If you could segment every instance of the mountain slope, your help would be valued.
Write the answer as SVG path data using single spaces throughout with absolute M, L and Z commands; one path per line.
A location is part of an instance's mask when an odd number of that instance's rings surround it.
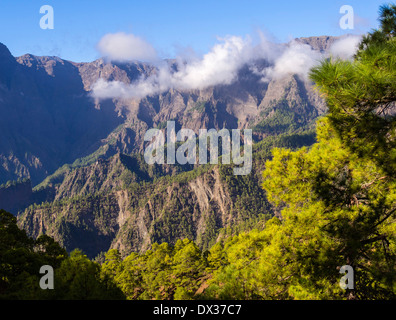
M 39 57 L 28 54 L 17 58 L 13 57 L 5 46 L 0 45 L 0 124 L 3 129 L 3 133 L 0 143 L 0 184 L 12 180 L 29 178 L 34 186 L 65 164 L 71 164 L 79 158 L 82 165 L 94 162 L 100 157 L 107 158 L 119 152 L 129 154 L 133 152 L 143 152 L 143 133 L 149 128 L 163 125 L 167 120 L 176 120 L 178 127 L 186 127 L 196 131 L 201 128 L 229 129 L 255 127 L 256 131 L 255 138 L 259 140 L 273 131 L 263 126 L 255 126 L 266 119 L 270 119 L 280 104 L 288 109 L 287 113 L 298 118 L 298 126 L 305 126 L 324 111 L 324 104 L 313 90 L 310 83 L 295 76 L 291 75 L 279 80 L 272 80 L 268 83 L 260 81 L 261 77 L 248 66 L 240 68 L 236 82 L 228 85 L 219 85 L 200 90 L 179 90 L 171 89 L 160 94 L 139 99 L 114 99 L 96 100 L 91 97 L 91 87 L 98 79 L 119 81 L 128 84 L 140 78 L 149 76 L 156 72 L 155 66 L 139 62 L 123 63 L 110 63 L 101 59 L 88 63 L 75 63 L 55 57 Z M 333 37 L 321 41 L 321 47 L 327 48 L 326 43 L 331 42 Z M 314 39 L 310 40 L 304 39 L 305 43 L 316 43 Z M 256 64 L 267 64 L 264 60 Z
M 71 63 L 54 57 L 35 57 L 31 55 L 27 55 L 14 59 L 3 45 L 1 49 L 0 69 L 3 76 L 0 79 L 0 125 L 2 129 L 2 137 L 0 141 L 0 183 L 19 178 L 30 178 L 35 185 L 62 165 L 73 161 L 77 158 L 95 152 L 97 142 L 104 138 L 122 122 L 120 118 L 109 106 L 103 106 L 101 110 L 95 109 L 94 104 L 88 93 L 84 90 L 78 68 Z
M 147 166 L 132 157 L 124 155 L 116 155 L 107 161 L 99 162 L 87 167 L 74 169 L 69 173 L 55 191 L 55 201 L 28 207 L 18 218 L 18 224 L 33 237 L 45 233 L 53 237 L 69 251 L 79 247 L 91 257 L 95 257 L 102 251 L 106 251 L 110 248 L 118 248 L 124 255 L 134 251 L 145 251 L 154 242 L 165 242 L 173 243 L 180 238 L 194 239 L 201 248 L 208 248 L 227 232 L 234 232 L 240 228 L 250 228 L 274 213 L 266 198 L 261 186 L 261 174 L 265 159 L 269 158 L 271 149 L 276 146 L 283 147 L 295 147 L 312 144 L 314 140 L 313 134 L 301 134 L 267 139 L 255 146 L 253 169 L 252 174 L 245 176 L 233 176 L 231 165 L 202 165 L 190 171 L 170 174 L 164 174 L 168 168 Z

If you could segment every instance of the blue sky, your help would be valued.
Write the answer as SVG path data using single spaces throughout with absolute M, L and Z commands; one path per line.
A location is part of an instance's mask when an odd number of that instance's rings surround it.
M 201 54 L 208 52 L 216 42 L 218 37 L 224 37 L 228 35 L 244 36 L 248 34 L 253 35 L 260 30 L 278 42 L 285 42 L 292 38 L 305 36 L 338 35 L 349 33 L 362 34 L 378 26 L 377 18 L 379 6 L 387 1 L 369 0 L 299 0 L 270 1 L 264 0 L 204 0 L 196 1 L 184 0 L 150 1 L 118 0 L 108 1 L 96 0 L 0 0 L 0 41 L 6 45 L 15 57 L 27 53 L 38 55 L 54 55 L 77 62 L 92 61 L 101 56 L 95 46 L 105 34 L 120 32 L 131 33 L 147 41 L 165 58 L 172 58 L 178 49 L 189 47 Z M 355 15 L 355 30 L 344 30 L 340 28 L 339 21 L 342 16 L 339 11 L 342 5 L 352 5 Z M 42 30 L 38 24 L 42 16 L 38 11 L 42 5 L 51 5 L 54 9 L 54 30 Z

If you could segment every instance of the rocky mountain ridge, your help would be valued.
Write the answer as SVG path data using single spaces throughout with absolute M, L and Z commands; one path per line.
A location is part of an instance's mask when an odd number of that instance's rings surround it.
M 148 166 L 138 156 L 134 157 L 118 154 L 107 160 L 101 160 L 89 166 L 73 169 L 66 174 L 61 183 L 55 186 L 52 200 L 38 205 L 32 205 L 18 215 L 18 223 L 31 237 L 36 237 L 43 233 L 50 235 L 69 251 L 77 248 L 81 249 L 92 258 L 111 248 L 118 248 L 125 256 L 133 251 L 142 252 L 148 249 L 155 242 L 175 243 L 176 239 L 185 238 L 193 239 L 202 249 L 208 248 L 220 239 L 237 231 L 262 226 L 266 219 L 276 213 L 266 199 L 265 193 L 261 187 L 261 173 L 264 167 L 265 160 L 269 158 L 273 147 L 289 147 L 293 148 L 311 144 L 316 140 L 311 133 L 267 138 L 255 146 L 252 174 L 245 176 L 233 176 L 232 165 L 202 165 L 190 170 L 183 171 L 182 165 L 174 172 L 169 172 L 170 166 Z
M 160 126 L 168 120 L 177 120 L 178 126 L 197 130 L 201 128 L 237 128 L 256 127 L 264 120 L 271 117 L 278 105 L 286 100 L 291 113 L 301 118 L 300 122 L 305 124 L 324 111 L 325 107 L 308 82 L 292 75 L 266 83 L 261 81 L 259 76 L 246 67 L 239 70 L 238 80 L 229 85 L 219 85 L 200 90 L 181 90 L 172 89 L 160 94 L 139 99 L 107 99 L 99 101 L 91 97 L 91 87 L 98 79 L 119 81 L 128 84 L 143 76 L 148 76 L 156 71 L 154 66 L 140 62 L 122 63 L 111 63 L 101 59 L 88 63 L 75 63 L 55 57 L 39 57 L 28 54 L 14 58 L 5 46 L 0 45 L 0 123 L 4 133 L 0 142 L 0 184 L 12 180 L 29 178 L 35 186 L 63 165 L 72 163 L 78 159 L 90 157 L 93 162 L 99 157 L 106 158 L 120 152 L 124 153 L 143 152 L 143 134 L 148 128 Z M 325 49 L 334 38 L 324 38 L 317 45 L 318 39 L 301 39 L 306 43 L 312 43 L 320 49 Z M 256 130 L 258 140 L 269 132 Z

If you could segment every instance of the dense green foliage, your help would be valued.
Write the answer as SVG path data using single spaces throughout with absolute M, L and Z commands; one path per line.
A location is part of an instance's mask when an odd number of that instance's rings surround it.
M 120 299 L 124 298 L 122 291 L 116 287 L 112 280 L 102 274 L 100 266 L 90 260 L 79 250 L 73 251 L 70 255 L 56 242 L 46 235 L 42 235 L 36 239 L 29 238 L 24 230 L 20 230 L 16 224 L 16 219 L 12 214 L 0 209 L 0 299 Z M 54 270 L 54 289 L 40 289 L 40 278 L 44 275 L 39 273 L 40 267 L 49 264 Z

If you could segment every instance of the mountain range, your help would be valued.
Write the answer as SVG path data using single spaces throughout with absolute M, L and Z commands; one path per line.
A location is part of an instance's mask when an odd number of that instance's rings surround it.
M 0 206 L 18 216 L 19 226 L 35 237 L 43 233 L 52 236 L 68 250 L 80 248 L 91 257 L 97 257 L 110 248 L 117 248 L 125 255 L 133 251 L 146 251 L 153 242 L 173 242 L 187 236 L 203 248 L 208 248 L 224 236 L 253 227 L 259 228 L 267 218 L 278 212 L 267 200 L 261 186 L 261 172 L 274 146 L 295 148 L 315 143 L 314 128 L 316 119 L 327 111 L 325 104 L 315 91 L 310 81 L 293 73 L 266 81 L 249 64 L 240 68 L 234 83 L 210 86 L 203 89 L 172 89 L 142 98 L 116 98 L 98 99 L 92 93 L 92 87 L 100 79 L 128 84 L 157 73 L 155 65 L 141 62 L 112 62 L 102 58 L 89 63 L 77 63 L 54 57 L 40 57 L 29 54 L 14 58 L 4 44 L 0 44 L 0 165 Z M 150 128 L 164 128 L 168 120 L 175 120 L 177 128 L 188 128 L 198 132 L 200 128 L 254 129 L 253 172 L 247 176 L 232 176 L 232 165 L 148 165 L 143 158 L 145 132 Z M 329 37 L 296 38 L 299 43 L 309 45 L 314 51 L 327 52 L 337 38 Z M 256 67 L 268 65 L 269 61 L 257 60 Z M 174 60 L 168 60 L 169 67 L 176 66 Z

